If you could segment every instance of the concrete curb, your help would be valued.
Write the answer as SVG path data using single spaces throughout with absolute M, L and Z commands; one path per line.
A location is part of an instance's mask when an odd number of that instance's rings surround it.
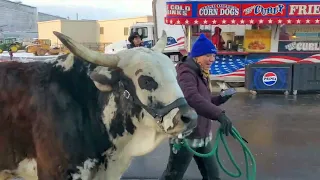
M 234 89 L 238 92 L 243 93 L 249 93 L 250 91 L 243 87 L 237 87 Z M 221 88 L 217 87 L 212 87 L 211 90 L 211 92 L 220 92 L 221 90 Z

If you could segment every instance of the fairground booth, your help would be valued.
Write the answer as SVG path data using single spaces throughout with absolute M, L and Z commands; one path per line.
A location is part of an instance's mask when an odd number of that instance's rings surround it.
M 187 41 L 185 44 L 186 51 L 190 51 L 193 43 L 198 37 L 200 33 L 205 33 L 208 38 L 216 45 L 219 50 L 216 60 L 211 69 L 211 80 L 219 80 L 227 82 L 236 82 L 255 81 L 261 81 L 255 86 L 260 86 L 266 88 L 282 89 L 291 88 L 293 76 L 292 77 L 293 68 L 292 64 L 301 63 L 320 63 L 320 1 L 311 0 L 305 1 L 300 0 L 282 1 L 267 0 L 255 1 L 242 0 L 240 1 L 220 0 L 212 1 L 202 0 L 196 1 L 184 0 L 167 2 L 167 14 L 165 18 L 165 23 L 171 25 L 184 27 Z M 264 70 L 260 68 L 259 75 L 248 69 L 247 72 L 253 73 L 250 77 L 246 77 L 246 66 L 252 64 L 264 64 Z M 315 68 L 307 68 L 310 76 L 317 76 L 319 79 L 312 79 L 316 81 L 320 80 L 320 75 L 310 74 L 311 73 L 317 73 Z

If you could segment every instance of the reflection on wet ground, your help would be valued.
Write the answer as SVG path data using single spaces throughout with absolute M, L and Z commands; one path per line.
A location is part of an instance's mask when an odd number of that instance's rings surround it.
M 299 95 L 295 98 L 292 96 L 285 97 L 284 95 L 257 95 L 255 98 L 246 94 L 238 94 L 222 106 L 233 121 L 236 128 L 249 142 L 248 146 L 255 157 L 257 164 L 257 180 L 320 180 L 320 95 Z M 146 156 L 135 158 L 130 167 L 123 177 L 126 179 L 157 179 L 162 173 L 166 166 L 169 152 L 168 143 L 165 142 L 151 153 Z M 229 138 L 229 145 L 242 169 L 245 170 L 243 154 L 237 143 Z M 201 177 L 194 160 L 183 177 L 186 179 L 201 179 Z M 227 167 L 231 168 L 230 163 L 223 151 L 220 152 Z M 223 174 L 222 174 L 222 179 L 233 179 Z M 216 123 L 214 129 L 220 124 Z M 244 177 L 239 179 L 245 179 Z

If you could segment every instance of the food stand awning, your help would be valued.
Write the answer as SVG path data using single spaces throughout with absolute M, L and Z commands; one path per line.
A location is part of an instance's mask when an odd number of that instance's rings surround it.
M 173 25 L 195 25 L 199 24 L 204 25 L 217 25 L 256 24 L 320 24 L 320 0 L 309 0 L 305 1 L 301 0 L 298 1 L 294 0 L 288 1 L 282 0 L 278 1 L 272 0 L 253 1 L 243 0 L 236 1 L 224 0 L 209 1 L 205 0 L 192 1 L 188 0 L 167 1 L 166 8 L 166 12 L 165 23 Z

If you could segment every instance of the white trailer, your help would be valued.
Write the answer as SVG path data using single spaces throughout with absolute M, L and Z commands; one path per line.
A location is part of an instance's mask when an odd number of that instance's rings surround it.
M 167 55 L 175 62 L 179 61 L 182 55 L 181 53 L 185 52 L 186 46 L 185 48 L 186 31 L 185 26 L 181 25 L 182 26 L 172 26 L 164 23 L 164 18 L 166 15 L 166 2 L 169 0 L 153 0 L 152 6 L 153 10 L 153 23 L 137 23 L 130 28 L 131 32 L 138 32 L 143 38 L 144 43 L 153 46 L 158 39 L 161 35 L 162 31 L 165 30 L 167 34 L 168 38 L 168 43 L 163 53 Z

